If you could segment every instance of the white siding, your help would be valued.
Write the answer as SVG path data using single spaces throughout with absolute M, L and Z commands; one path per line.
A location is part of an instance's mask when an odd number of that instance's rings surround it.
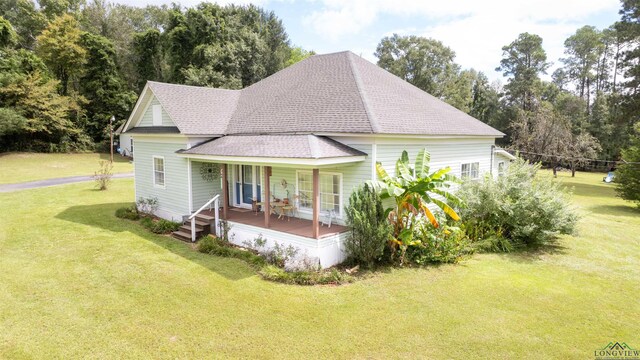
M 176 221 L 182 221 L 182 217 L 189 214 L 188 200 L 187 159 L 177 157 L 175 151 L 185 148 L 186 143 L 168 143 L 147 141 L 140 138 L 135 140 L 135 157 L 134 164 L 136 196 L 145 198 L 154 197 L 158 199 L 159 203 L 158 216 Z M 165 184 L 164 188 L 153 187 L 153 156 L 160 156 L 164 157 Z
M 466 163 L 479 162 L 479 166 L 480 176 L 491 170 L 491 159 L 492 145 L 495 143 L 493 139 L 425 139 L 421 141 L 415 140 L 409 142 L 392 144 L 377 144 L 377 162 L 381 162 L 383 167 L 391 175 L 395 174 L 395 163 L 400 156 L 403 150 L 407 150 L 411 164 L 413 163 L 419 150 L 426 147 L 431 156 L 430 166 L 432 171 L 449 166 L 452 168 L 451 174 L 459 177 L 461 173 L 461 164 Z
M 205 180 L 202 176 L 201 172 L 201 168 L 205 163 L 196 161 L 192 161 L 192 197 L 193 211 L 197 210 L 217 194 L 221 194 L 221 178 L 217 177 L 210 181 Z M 221 164 L 214 164 L 217 166 L 221 167 Z
M 158 126 L 153 123 L 153 111 L 155 104 L 160 106 L 160 102 L 154 97 L 153 97 L 148 106 L 146 110 L 142 116 L 140 122 L 137 126 L 143 127 L 150 126 Z M 161 126 L 167 126 L 171 127 L 175 126 L 175 125 L 168 115 L 164 109 L 161 109 L 161 115 L 162 121 Z
M 128 134 L 120 134 L 119 137 L 119 144 L 121 151 L 121 155 L 126 156 L 133 157 L 133 155 L 131 149 L 131 139 L 132 137 Z M 135 143 L 134 146 L 135 148 Z
M 500 162 L 504 162 L 505 164 L 504 170 L 506 171 L 511 161 L 511 159 L 510 159 L 505 156 L 501 154 L 495 154 L 494 159 L 493 175 L 496 177 L 498 176 L 498 165 Z
M 310 257 L 318 257 L 321 267 L 326 268 L 340 263 L 345 260 L 344 242 L 349 232 L 324 237 L 318 240 L 263 228 L 229 221 L 230 229 L 230 233 L 229 240 L 236 245 L 245 246 L 245 242 L 250 242 L 260 235 L 267 241 L 266 247 L 270 248 L 274 246 L 276 242 L 286 246 L 291 245 L 299 250 L 301 254 L 305 254 Z

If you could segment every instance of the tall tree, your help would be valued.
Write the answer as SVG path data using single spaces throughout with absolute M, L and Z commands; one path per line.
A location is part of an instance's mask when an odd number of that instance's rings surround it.
M 3 150 L 63 151 L 71 151 L 86 148 L 89 144 L 88 139 L 83 133 L 70 119 L 72 113 L 78 111 L 78 105 L 71 97 L 59 95 L 57 91 L 58 81 L 54 80 L 47 80 L 37 72 L 27 76 L 23 81 L 13 83 L 0 89 L 0 94 L 4 99 L 4 103 L 12 108 L 15 113 L 26 119 L 21 133 L 14 136 L 12 143 L 5 144 Z
M 11 47 L 15 45 L 17 41 L 17 36 L 15 31 L 13 27 L 9 21 L 0 16 L 0 48 Z
M 629 131 L 632 124 L 638 122 L 640 119 L 640 46 L 637 45 L 640 40 L 640 2 L 636 0 L 622 0 L 621 21 L 616 26 L 622 37 L 634 45 L 623 51 L 623 59 L 624 75 L 628 80 L 623 83 L 626 94 L 623 99 L 622 108 L 627 121 Z
M 546 101 L 542 101 L 534 111 L 528 111 L 520 110 L 517 119 L 512 125 L 513 130 L 512 145 L 515 149 L 523 152 L 523 156 L 534 161 L 543 161 L 552 165 L 555 177 L 557 166 L 563 164 L 570 167 L 574 177 L 577 167 L 586 165 L 589 159 L 595 157 L 600 149 L 599 141 L 582 129 L 575 130 L 570 117 L 563 113 L 565 110 Z
M 505 86 L 506 94 L 512 103 L 518 104 L 524 110 L 533 110 L 540 87 L 540 74 L 546 74 L 546 71 L 550 65 L 547 61 L 547 56 L 545 51 L 542 46 L 542 38 L 538 35 L 526 33 L 522 33 L 511 43 L 503 47 L 503 57 L 499 66 L 495 70 L 502 72 L 504 76 L 510 77 L 507 84 Z
M 85 0 L 37 0 L 41 13 L 45 15 L 50 20 L 54 19 L 65 14 L 74 13 L 79 13 L 80 10 L 85 3 Z
M 473 86 L 472 94 L 473 94 L 470 112 L 468 113 L 472 116 L 502 131 L 508 130 L 502 127 L 499 121 L 501 104 L 500 103 L 500 95 L 498 90 L 495 85 L 489 84 L 488 79 L 484 73 L 479 72 L 476 77 Z
M 294 46 L 291 50 L 287 60 L 286 61 L 284 66 L 286 67 L 290 66 L 311 56 L 316 55 L 316 54 L 313 50 L 309 51 L 308 51 L 303 48 L 299 46 Z
M 127 117 L 136 97 L 134 93 L 126 89 L 119 75 L 115 60 L 115 51 L 112 43 L 107 39 L 101 36 L 88 33 L 82 35 L 81 44 L 87 51 L 87 63 L 80 82 L 80 93 L 89 101 L 85 108 L 87 115 L 86 132 L 96 141 L 104 140 L 106 134 L 105 130 L 112 115 L 118 120 L 121 121 Z
M 40 56 L 60 81 L 60 91 L 61 95 L 67 95 L 69 82 L 75 80 L 80 75 L 82 68 L 86 61 L 86 50 L 80 45 L 82 32 L 76 19 L 70 15 L 66 14 L 54 19 L 44 31 L 37 38 L 37 49 Z
M 612 122 L 612 115 L 610 109 L 610 101 L 613 97 L 610 95 L 606 95 L 601 91 L 596 93 L 596 97 L 592 105 L 588 123 L 588 132 L 595 137 L 602 146 L 602 150 L 601 154 L 603 158 L 610 159 L 614 159 L 618 157 L 619 153 L 619 138 L 614 138 L 614 125 Z
M 142 33 L 139 33 L 134 36 L 132 47 L 135 55 L 135 60 L 137 76 L 137 89 L 141 90 L 147 80 L 163 80 L 162 65 L 161 33 L 155 29 L 150 29 Z
M 436 40 L 417 36 L 400 36 L 396 34 L 383 38 L 378 45 L 375 54 L 378 59 L 379 66 L 434 96 L 439 98 L 455 106 L 468 110 L 471 96 L 471 84 L 467 73 L 467 79 L 460 80 L 460 66 L 454 62 L 455 52 L 441 42 Z M 464 100 L 460 101 L 462 96 Z
M 21 47 L 27 49 L 31 50 L 35 47 L 36 36 L 43 30 L 47 23 L 47 20 L 43 14 L 39 12 L 32 0 L 4 0 L 0 2 L 0 14 L 12 24 L 17 34 L 17 40 Z
M 600 59 L 605 49 L 601 32 L 592 26 L 585 26 L 575 31 L 577 32 L 565 40 L 565 53 L 569 56 L 560 60 L 565 64 L 565 67 L 570 79 L 575 82 L 578 95 L 586 101 L 586 105 L 585 112 L 589 111 L 591 88 L 596 79 L 598 66 Z
M 630 146 L 622 151 L 622 157 L 623 163 L 618 167 L 615 181 L 618 184 L 616 190 L 619 196 L 626 200 L 633 201 L 640 207 L 640 123 L 636 123 L 634 127 L 634 132 L 631 139 Z

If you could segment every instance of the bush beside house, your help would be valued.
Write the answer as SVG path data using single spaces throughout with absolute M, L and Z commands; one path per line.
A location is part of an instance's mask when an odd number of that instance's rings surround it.
M 540 166 L 539 164 L 532 165 L 523 159 L 518 159 L 509 166 L 504 176 L 494 178 L 487 175 L 483 181 L 470 181 L 463 183 L 457 194 L 465 205 L 458 210 L 464 221 L 464 228 L 483 250 L 498 251 L 510 251 L 514 246 L 543 244 L 553 240 L 558 234 L 572 234 L 578 217 L 570 204 L 569 194 L 562 190 L 559 183 L 550 178 L 537 176 Z
M 396 265 L 438 263 L 455 263 L 469 253 L 468 239 L 463 231 L 456 227 L 449 225 L 447 221 L 456 222 L 461 219 L 451 205 L 458 204 L 460 200 L 448 190 L 458 179 L 449 174 L 450 167 L 430 172 L 430 153 L 424 148 L 417 153 L 415 164 L 410 164 L 408 154 L 405 150 L 396 163 L 395 176 L 390 176 L 381 165 L 377 163 L 377 172 L 381 181 L 373 183 L 373 188 L 366 185 L 353 193 L 346 211 L 348 225 L 352 233 L 345 245 L 349 258 L 363 266 L 370 267 L 375 263 L 379 264 L 383 263 Z M 393 198 L 395 206 L 385 210 L 381 207 L 383 198 Z M 443 216 L 431 209 L 441 209 Z
M 350 235 L 345 241 L 345 249 L 351 260 L 369 268 L 382 259 L 385 248 L 391 237 L 392 233 L 392 229 L 388 221 L 380 196 L 373 187 L 367 184 L 359 188 L 352 193 L 349 200 L 349 204 L 345 209 L 346 219 L 346 223 L 350 230 Z

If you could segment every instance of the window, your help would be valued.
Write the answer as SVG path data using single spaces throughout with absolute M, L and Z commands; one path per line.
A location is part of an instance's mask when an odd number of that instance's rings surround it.
M 333 173 L 320 173 L 319 180 L 320 204 L 320 210 L 323 211 L 333 209 L 339 217 L 341 213 L 341 191 L 342 175 Z M 302 210 L 312 211 L 313 185 L 313 177 L 312 172 L 304 171 L 297 171 L 297 184 L 300 206 Z
M 153 105 L 152 108 L 152 122 L 153 126 L 162 126 L 162 116 L 161 105 Z
M 164 158 L 155 156 L 153 158 L 154 186 L 164 188 L 165 184 L 165 177 Z
M 498 176 L 504 176 L 505 168 L 505 163 L 504 161 L 500 161 L 499 163 L 498 161 Z
M 130 154 L 133 155 L 134 143 L 134 141 L 132 137 L 130 140 Z
M 478 179 L 479 177 L 479 162 L 475 162 L 473 163 L 466 163 L 462 164 L 461 169 L 461 178 L 464 179 Z

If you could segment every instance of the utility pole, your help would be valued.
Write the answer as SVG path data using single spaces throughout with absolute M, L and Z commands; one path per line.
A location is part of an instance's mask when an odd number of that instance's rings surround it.
M 115 121 L 115 116 L 112 116 L 110 119 L 109 127 L 110 133 L 110 162 L 113 163 L 113 121 Z

